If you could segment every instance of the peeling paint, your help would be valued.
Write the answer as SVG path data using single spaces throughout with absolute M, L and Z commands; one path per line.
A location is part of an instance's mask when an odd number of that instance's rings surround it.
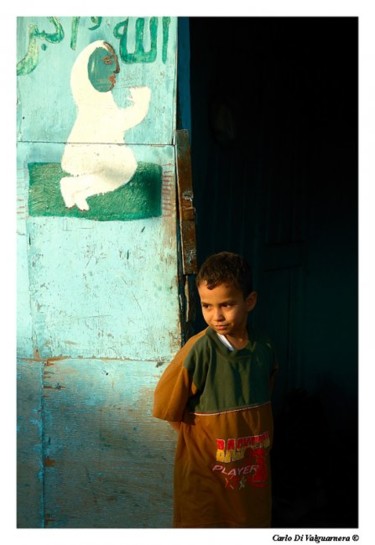
M 125 137 L 138 165 L 131 181 L 112 192 L 88 197 L 89 210 L 68 209 L 61 195 L 59 183 L 64 174 L 61 164 L 67 137 L 76 119 L 76 111 L 69 85 L 71 67 L 82 49 L 96 38 L 99 30 L 110 43 L 114 36 L 110 31 L 125 18 L 99 18 L 97 31 L 83 18 L 55 18 L 69 32 L 66 39 L 46 49 L 41 47 L 47 37 L 37 36 L 38 64 L 27 74 L 26 66 L 17 82 L 19 103 L 17 154 L 18 224 L 22 291 L 19 300 L 19 327 L 23 333 L 18 366 L 19 498 L 18 527 L 85 528 L 169 527 L 171 522 L 172 500 L 172 466 L 175 436 L 173 430 L 152 418 L 153 390 L 165 364 L 180 346 L 181 334 L 179 311 L 175 148 L 172 144 L 175 125 L 177 18 L 159 22 L 159 32 L 168 33 L 168 43 L 158 44 L 158 54 L 154 63 L 128 63 L 122 72 L 133 86 L 150 87 L 152 97 L 147 114 L 140 124 L 129 129 Z M 18 52 L 27 52 L 28 24 L 47 29 L 47 18 L 19 17 L 18 22 Z M 109 126 L 105 126 L 105 140 L 96 143 L 95 158 L 99 159 L 105 146 L 124 146 L 126 142 L 111 142 Z M 119 79 L 112 92 L 117 104 L 127 105 L 126 82 Z M 106 220 L 94 211 L 98 202 L 106 208 Z M 151 172 L 156 183 L 142 186 Z M 90 136 L 98 134 L 88 127 Z M 129 33 L 133 23 L 129 18 Z

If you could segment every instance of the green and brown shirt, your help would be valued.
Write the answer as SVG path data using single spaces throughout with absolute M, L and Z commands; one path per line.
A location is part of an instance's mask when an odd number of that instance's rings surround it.
M 268 339 L 252 335 L 246 347 L 240 350 L 229 350 L 210 327 L 190 339 L 178 353 L 162 375 L 155 391 L 153 416 L 172 422 L 180 422 L 174 473 L 174 527 L 270 527 L 271 499 L 269 454 L 272 442 L 273 426 L 270 398 L 270 378 L 277 366 L 273 348 Z

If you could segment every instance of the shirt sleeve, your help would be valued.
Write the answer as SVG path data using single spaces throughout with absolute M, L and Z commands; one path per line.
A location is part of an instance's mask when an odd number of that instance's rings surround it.
M 197 392 L 197 388 L 193 382 L 191 374 L 184 365 L 184 362 L 196 340 L 196 336 L 187 342 L 185 346 L 180 350 L 161 376 L 154 393 L 153 416 L 157 418 L 171 422 L 178 422 L 182 421 L 186 406 L 189 398 Z

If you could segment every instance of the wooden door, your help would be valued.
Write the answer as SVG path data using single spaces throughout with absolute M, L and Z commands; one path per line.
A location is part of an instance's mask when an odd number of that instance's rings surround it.
M 18 526 L 25 528 L 121 528 L 168 527 L 171 523 L 171 482 L 174 433 L 151 416 L 154 387 L 165 365 L 182 344 L 177 236 L 175 134 L 177 19 L 168 17 L 133 18 L 125 17 L 19 17 L 17 23 L 18 173 Z

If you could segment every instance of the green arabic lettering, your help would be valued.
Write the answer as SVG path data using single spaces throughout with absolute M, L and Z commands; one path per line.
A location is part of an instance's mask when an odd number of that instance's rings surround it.
M 38 63 L 39 57 L 39 50 L 37 42 L 36 35 L 37 25 L 29 25 L 29 40 L 28 49 L 26 54 L 17 64 L 17 75 L 24 75 L 28 74 L 34 70 Z
M 119 50 L 121 59 L 127 63 L 136 63 L 145 62 L 150 63 L 155 61 L 157 54 L 157 41 L 158 21 L 158 17 L 150 17 L 150 31 L 151 41 L 150 50 L 146 53 L 144 46 L 144 34 L 145 18 L 137 18 L 135 30 L 135 49 L 134 53 L 129 53 L 127 47 L 127 39 L 129 19 L 126 19 L 115 26 L 113 33 L 115 37 L 120 39 L 120 48 Z
M 76 48 L 79 24 L 81 17 L 77 16 L 79 17 L 72 17 L 71 32 L 71 37 L 70 46 L 72 50 L 75 50 Z M 100 27 L 103 17 L 90 17 L 92 23 L 93 21 L 94 25 L 94 26 L 89 27 L 89 30 L 95 30 Z
M 52 43 L 59 43 L 63 40 L 64 36 L 64 32 L 63 28 L 61 24 L 56 17 L 48 17 L 48 20 L 52 22 L 55 27 L 55 33 L 48 33 L 44 31 L 41 32 L 37 31 L 38 32 L 37 37 L 44 39 L 49 42 Z
M 72 17 L 71 31 L 71 35 L 70 46 L 72 50 L 75 50 L 77 41 L 78 29 L 80 18 L 79 16 L 74 16 L 76 17 Z
M 162 18 L 163 28 L 163 41 L 162 56 L 162 60 L 164 64 L 166 63 L 167 59 L 168 48 L 169 32 L 169 27 L 171 19 L 170 17 L 164 17 Z
M 129 53 L 128 48 L 128 33 L 129 17 L 115 26 L 113 33 L 116 38 L 120 39 L 120 56 L 123 61 L 127 63 L 150 63 L 155 61 L 157 54 L 158 17 L 151 17 L 149 22 L 150 40 L 150 46 L 149 51 L 145 51 L 144 41 L 145 33 L 145 18 L 137 18 L 135 25 L 135 49 L 133 53 Z M 28 28 L 28 48 L 26 54 L 17 64 L 17 75 L 26 75 L 31 73 L 38 65 L 40 52 L 38 40 L 44 41 L 54 44 L 60 43 L 64 38 L 64 30 L 57 17 L 48 17 L 47 19 L 55 26 L 55 32 L 39 31 L 37 24 L 30 24 Z M 167 60 L 169 33 L 170 17 L 162 17 L 162 30 L 163 34 L 162 47 L 162 62 L 165 64 Z M 78 34 L 78 30 L 81 17 L 72 17 L 70 47 L 74 50 L 76 49 Z M 93 26 L 89 27 L 89 30 L 95 30 L 101 26 L 103 17 L 90 17 Z M 46 45 L 42 43 L 40 48 L 45 49 Z
M 95 30 L 100 27 L 100 26 L 102 22 L 103 17 L 92 17 L 90 18 L 94 25 L 95 26 L 89 27 L 89 30 Z
M 17 75 L 26 75 L 32 72 L 36 67 L 39 61 L 39 49 L 37 39 L 44 40 L 51 43 L 58 43 L 62 41 L 64 37 L 64 31 L 62 26 L 56 17 L 48 17 L 49 21 L 51 21 L 55 28 L 55 33 L 48 33 L 44 31 L 39 31 L 38 26 L 34 24 L 29 25 L 28 39 L 29 39 L 27 54 L 17 63 Z

